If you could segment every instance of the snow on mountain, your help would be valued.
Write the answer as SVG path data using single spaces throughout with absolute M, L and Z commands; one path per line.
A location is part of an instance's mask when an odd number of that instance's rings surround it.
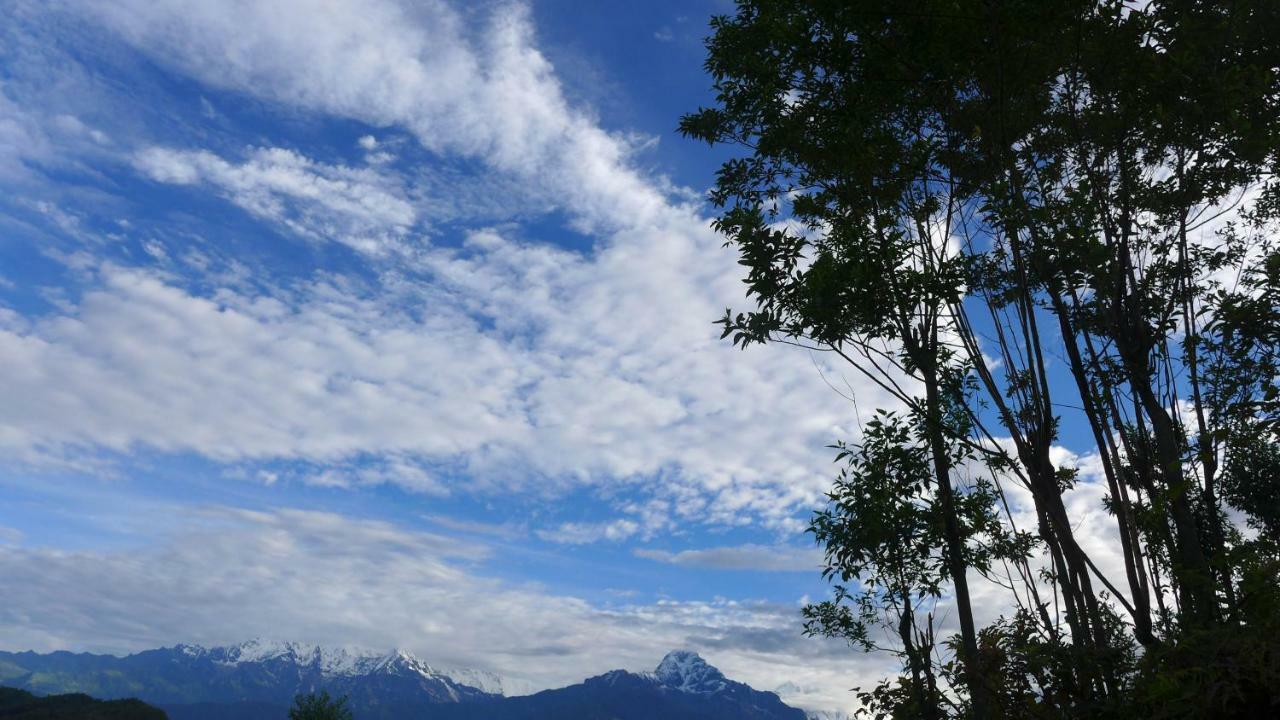
M 805 712 L 807 720 L 854 720 L 852 715 L 837 711 L 830 711 L 810 710 Z
M 664 685 L 687 692 L 698 693 L 714 693 L 725 689 L 727 685 L 726 677 L 717 669 L 710 665 L 695 652 L 686 650 L 675 650 L 665 656 L 654 672 L 656 679 Z
M 284 657 L 301 661 L 304 657 L 308 659 L 322 652 L 318 646 L 302 643 L 284 642 L 260 639 L 254 639 L 238 645 L 222 648 L 214 648 L 224 650 L 228 662 L 257 662 Z
M 255 640 L 237 645 L 210 648 L 188 645 L 144 651 L 127 656 L 18 653 L 0 652 L 0 666 L 16 668 L 13 685 L 47 694 L 92 690 L 103 698 L 136 697 L 160 706 L 175 720 L 233 717 L 242 720 L 279 720 L 297 695 L 323 690 L 348 699 L 357 716 L 372 720 L 525 720 L 536 718 L 608 717 L 626 720 L 806 720 L 805 712 L 784 703 L 776 693 L 757 691 L 744 683 L 730 680 L 692 651 L 670 652 L 653 672 L 611 671 L 570 686 L 527 695 L 528 686 L 483 670 L 435 668 L 403 649 L 384 654 L 356 648 L 330 648 L 308 644 Z
M 179 645 L 174 648 L 190 658 L 204 658 L 224 666 L 231 666 L 275 660 L 280 660 L 306 667 L 318 666 L 327 675 L 342 675 L 359 673 L 363 666 L 376 654 L 352 648 L 329 648 L 311 644 L 258 639 L 254 639 L 237 645 L 206 647 L 195 645 Z
M 311 644 L 270 640 L 259 638 L 235 645 L 206 648 L 193 645 L 180 645 L 175 648 L 190 657 L 205 658 L 223 665 L 235 665 L 276 661 L 319 670 L 322 676 L 328 678 L 364 676 L 374 674 L 419 675 L 431 679 L 444 679 L 491 694 L 507 696 L 529 694 L 533 689 L 532 683 L 516 678 L 504 677 L 482 669 L 460 667 L 450 668 L 436 668 L 404 649 L 380 652 L 358 647 L 330 647 Z
M 436 668 L 437 672 L 457 683 L 479 689 L 487 693 L 511 697 L 533 694 L 537 689 L 533 683 L 517 678 L 502 676 L 488 671 L 472 668 Z
M 807 720 L 853 720 L 853 715 L 845 712 L 830 710 L 821 710 L 811 709 L 807 707 L 814 698 L 817 688 L 800 686 L 794 682 L 787 681 L 775 688 L 774 692 L 787 703 L 793 706 L 805 708 Z

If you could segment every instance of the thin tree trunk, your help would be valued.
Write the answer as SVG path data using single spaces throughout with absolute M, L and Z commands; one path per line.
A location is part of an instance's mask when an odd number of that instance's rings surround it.
M 944 519 L 944 537 L 946 545 L 947 562 L 953 585 L 961 630 L 962 648 L 974 719 L 982 720 L 994 717 L 991 687 L 987 684 L 979 653 L 967 579 L 967 566 L 964 560 L 964 539 L 956 513 L 948 450 L 942 430 L 941 402 L 937 370 L 931 359 L 925 359 L 927 364 L 920 364 L 926 391 L 926 431 L 932 457 L 939 499 Z

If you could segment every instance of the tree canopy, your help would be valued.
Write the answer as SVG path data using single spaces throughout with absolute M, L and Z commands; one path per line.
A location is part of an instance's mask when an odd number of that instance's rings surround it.
M 869 706 L 900 717 L 1242 716 L 1275 706 L 1280 690 L 1277 528 L 1280 524 L 1280 254 L 1276 233 L 1280 210 L 1280 6 L 1273 2 L 1123 1 L 886 3 L 851 0 L 740 0 L 736 14 L 714 18 L 706 61 L 717 103 L 681 119 L 685 135 L 742 149 L 721 168 L 710 199 L 720 210 L 715 226 L 739 253 L 752 306 L 721 318 L 724 335 L 738 345 L 786 341 L 833 353 L 900 402 L 839 453 L 848 464 L 811 529 L 826 551 L 834 597 L 806 611 L 809 632 L 841 636 L 867 649 L 869 622 L 889 627 L 906 674 L 862 698 Z M 1080 468 L 1061 461 L 1065 426 L 1097 465 L 1119 568 L 1107 571 L 1080 538 L 1071 494 Z M 1007 588 L 1009 613 L 978 628 L 969 585 L 980 580 Z M 960 629 L 954 641 L 933 642 L 934 617 L 922 608 L 946 595 Z M 1027 498 L 1035 526 L 1020 529 L 1009 507 L 1011 492 Z
M 289 720 L 353 720 L 353 714 L 348 706 L 346 697 L 332 698 L 326 690 L 322 692 L 296 696 L 294 706 L 289 709 Z

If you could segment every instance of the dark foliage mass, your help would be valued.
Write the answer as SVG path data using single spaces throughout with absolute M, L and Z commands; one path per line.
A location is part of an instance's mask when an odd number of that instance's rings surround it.
M 334 698 L 326 691 L 297 696 L 288 714 L 288 720 L 353 720 L 353 713 L 348 704 L 348 698 L 345 696 Z
M 19 689 L 0 687 L 0 718 L 7 720 L 166 720 L 167 716 L 163 711 L 134 699 L 103 701 L 81 694 L 74 694 L 40 697 Z
M 1280 5 L 1272 0 L 1002 1 L 739 0 L 736 14 L 715 18 L 706 61 L 718 102 L 681 120 L 685 135 L 742 150 L 722 167 L 710 199 L 721 210 L 715 226 L 739 254 L 753 308 L 722 317 L 723 333 L 737 345 L 786 341 L 826 353 L 897 399 L 865 425 L 860 439 L 837 447 L 843 469 L 811 530 L 826 552 L 832 598 L 805 609 L 806 629 L 901 658 L 902 673 L 858 694 L 868 714 L 896 718 L 1274 717 L 1280 714 L 1280 185 Z M 1087 439 L 1093 476 L 1107 490 L 1100 509 L 1073 502 L 1081 468 L 1060 450 L 1068 428 L 1075 446 Z M 981 627 L 972 601 L 976 585 L 1000 587 L 1007 613 Z M 1109 549 L 1081 539 L 1082 514 L 1104 511 L 1110 515 Z M 959 627 L 939 628 L 939 602 Z

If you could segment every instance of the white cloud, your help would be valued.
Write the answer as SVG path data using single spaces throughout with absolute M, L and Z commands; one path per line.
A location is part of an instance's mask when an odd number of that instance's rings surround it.
M 324 13 L 307 0 L 277 3 L 123 2 L 75 3 L 154 58 L 212 85 L 413 134 L 431 153 L 482 159 L 495 174 L 537 187 L 599 239 L 589 256 L 511 241 L 498 232 L 474 232 L 463 251 L 428 250 L 415 257 L 414 269 L 430 281 L 404 310 L 402 287 L 383 287 L 387 302 L 321 285 L 274 298 L 230 293 L 199 297 L 148 274 L 108 269 L 102 287 L 62 314 L 4 336 L 17 403 L 0 410 L 0 441 L 21 452 L 52 445 L 190 451 L 225 460 L 285 458 L 352 462 L 383 454 L 418 462 L 464 462 L 476 483 L 508 482 L 511 466 L 552 479 L 552 488 L 646 479 L 675 519 L 786 524 L 795 510 L 815 501 L 829 480 L 825 443 L 851 434 L 841 408 L 804 358 L 792 353 L 735 353 L 716 340 L 708 321 L 740 300 L 739 268 L 697 211 L 675 200 L 662 181 L 637 173 L 628 161 L 635 143 L 598 127 L 589 114 L 568 105 L 548 61 L 533 47 L 525 10 L 500 5 L 483 30 L 473 33 L 450 7 L 437 1 L 407 8 L 393 2 L 324 5 Z M 165 182 L 208 182 L 263 218 L 292 222 L 279 204 L 284 197 L 370 221 L 357 179 L 381 178 L 370 171 L 328 166 L 285 151 L 238 165 L 204 152 L 163 151 L 138 159 L 142 169 Z M 639 534 L 659 515 L 640 504 L 626 518 L 547 531 L 565 538 Z M 862 383 L 853 389 L 867 408 L 890 404 Z M 375 216 L 397 230 L 414 222 L 408 213 Z M 1072 496 L 1096 501 L 1095 483 Z M 318 479 L 355 485 L 349 474 Z
M 439 313 L 421 323 L 383 316 L 383 307 L 324 285 L 313 288 L 310 302 L 291 305 L 277 298 L 244 296 L 227 291 L 215 297 L 194 297 L 150 274 L 106 266 L 101 273 L 101 286 L 84 294 L 74 316 L 49 317 L 29 327 L 6 327 L 0 337 L 0 364 L 16 373 L 8 384 L 16 393 L 0 426 L 8 443 L 87 445 L 121 451 L 140 445 L 167 451 L 195 450 L 212 458 L 230 460 L 279 457 L 338 459 L 367 451 L 411 451 L 448 454 L 477 448 L 508 409 L 505 402 L 512 378 L 502 378 L 512 361 L 464 320 Z M 464 364 L 446 360 L 453 342 L 475 355 Z
M 1072 520 L 1073 537 L 1101 573 L 1129 599 L 1120 542 L 1115 519 L 1104 507 L 1103 498 L 1109 493 L 1098 455 L 1092 453 L 1078 454 L 1060 446 L 1051 448 L 1050 457 L 1056 468 L 1077 468 L 1079 472 L 1074 487 L 1062 494 L 1067 513 Z M 969 584 L 976 622 L 981 626 L 1012 613 L 1015 604 L 1007 588 L 982 578 L 976 571 L 970 573 Z M 1036 534 L 1038 530 L 1038 516 L 1033 498 L 1028 488 L 1009 475 L 1003 475 L 1001 484 L 1014 526 L 1019 530 Z M 1041 550 L 1031 558 L 1029 565 L 1033 576 L 1039 578 L 1041 569 L 1052 569 L 1047 552 Z M 1038 588 L 1043 598 L 1053 597 L 1053 584 L 1041 581 Z M 954 632 L 958 627 L 954 614 L 948 612 L 943 627 Z M 1105 592 L 1105 586 L 1094 576 L 1090 576 L 1095 592 Z M 1001 441 L 1008 452 L 1013 452 L 1012 441 L 1006 438 Z M 946 610 L 950 610 L 951 602 L 948 598 L 940 605 Z M 1124 616 L 1124 609 L 1113 601 L 1112 606 Z M 1003 571 L 995 567 L 994 572 L 999 577 Z
M 585 544 L 603 541 L 619 541 L 629 539 L 641 531 L 640 523 L 626 519 L 619 519 L 610 522 L 594 523 L 563 523 L 554 529 L 537 531 L 537 535 L 544 540 L 564 544 Z
M 448 482 L 474 490 L 520 487 L 542 493 L 621 482 L 662 503 L 626 503 L 627 519 L 651 530 L 668 521 L 787 524 L 795 512 L 815 502 L 829 482 L 829 456 L 822 446 L 840 434 L 844 410 L 802 355 L 789 352 L 741 354 L 717 340 L 709 321 L 715 308 L 679 275 L 686 263 L 653 246 L 647 253 L 621 244 L 592 259 L 542 246 L 515 245 L 492 233 L 480 235 L 464 252 L 431 252 L 423 261 L 434 282 L 383 285 L 375 295 L 320 282 L 262 296 L 225 289 L 195 295 L 150 272 L 102 265 L 96 282 L 61 314 L 0 324 L 0 384 L 8 400 L 0 408 L 0 445 L 12 457 L 96 450 L 192 452 L 223 462 L 297 460 L 334 467 L 301 479 L 343 486 L 393 481 L 417 491 L 446 492 L 449 485 L 430 469 L 441 463 L 465 469 Z
M 816 548 L 803 548 L 787 546 L 768 546 L 748 544 L 744 545 L 698 549 L 673 552 L 657 549 L 643 548 L 633 551 L 636 556 L 665 563 L 688 567 L 739 570 L 819 573 L 822 567 L 823 559 L 822 551 Z
M 734 524 L 761 520 L 777 526 L 818 498 L 829 477 L 826 443 L 845 434 L 845 408 L 822 384 L 807 358 L 798 353 L 738 353 L 717 339 L 711 321 L 741 297 L 738 268 L 697 211 L 666 199 L 661 183 L 641 176 L 627 164 L 629 146 L 566 105 L 550 67 L 531 46 L 523 12 L 499 13 L 481 38 L 469 40 L 454 12 L 433 3 L 407 13 L 385 2 L 311 12 L 304 4 L 124 3 L 90 8 L 140 47 L 208 82 L 384 126 L 406 127 L 430 150 L 483 157 L 501 177 L 534 180 L 602 238 L 590 256 L 511 241 L 496 232 L 474 232 L 462 252 L 423 248 L 406 274 L 388 273 L 376 293 L 356 294 L 322 283 L 269 297 L 229 291 L 196 296 L 161 276 L 112 267 L 68 312 L 0 335 L 0 365 L 18 368 L 6 377 L 19 400 L 0 409 L 0 443 L 21 456 L 52 448 L 189 451 L 225 461 L 288 459 L 357 463 L 386 453 L 422 463 L 462 463 L 475 484 L 512 483 L 511 471 L 548 478 L 547 490 L 650 478 L 643 491 L 669 499 L 674 516 Z M 286 150 L 259 150 L 241 164 L 204 152 L 151 148 L 135 158 L 143 172 L 168 183 L 206 183 L 261 217 L 352 244 L 405 231 L 422 204 L 403 205 L 393 183 L 371 170 L 325 165 Z M 329 473 L 311 480 L 354 486 L 351 473 Z
M 245 162 L 236 165 L 206 151 L 180 151 L 152 146 L 138 153 L 133 161 L 140 171 L 159 182 L 189 185 L 203 182 L 214 186 L 232 202 L 258 217 L 277 222 L 306 237 L 336 239 L 362 251 L 379 255 L 400 242 L 418 220 L 414 205 L 405 196 L 399 181 L 365 168 L 356 168 L 318 163 L 290 150 L 275 148 L 256 148 Z
M 794 512 L 815 502 L 830 481 L 828 442 L 853 434 L 843 407 L 800 352 L 732 351 L 709 324 L 727 305 L 741 305 L 740 269 L 696 209 L 679 202 L 677 191 L 631 167 L 636 141 L 604 130 L 566 101 L 549 63 L 533 46 L 525 10 L 502 4 L 479 33 L 444 3 L 229 2 L 122 0 L 113 3 L 69 2 L 161 63 L 215 86 L 412 135 L 432 154 L 481 160 L 516 191 L 492 201 L 544 199 L 598 239 L 588 255 L 512 241 L 505 230 L 474 232 L 460 251 L 421 247 L 407 269 L 386 271 L 374 292 L 322 280 L 261 294 L 229 289 L 198 293 L 161 274 L 102 265 L 85 293 L 41 319 L 0 318 L 0 446 L 11 458 L 96 450 L 190 452 L 230 463 L 287 460 L 334 466 L 302 479 L 347 486 L 391 481 L 424 492 L 450 492 L 434 466 L 459 465 L 470 488 L 518 485 L 531 491 L 622 485 L 648 497 L 618 507 L 627 517 L 542 531 L 566 543 L 643 535 L 661 522 L 763 523 L 794 528 Z M 306 515 L 225 515 L 237 533 L 198 530 L 152 551 L 145 564 L 120 554 L 4 549 L 4 578 L 26 577 L 39 591 L 0 605 L 0 618 L 47 648 L 88 636 L 105 645 L 138 647 L 199 631 L 199 641 L 237 640 L 256 631 L 240 625 L 237 603 L 264 608 L 252 622 L 274 634 L 371 641 L 407 626 L 445 647 L 495 651 L 498 665 L 609 639 L 598 651 L 624 659 L 572 666 L 588 673 L 616 663 L 649 668 L 665 643 L 700 638 L 709 648 L 739 646 L 724 668 L 768 688 L 779 683 L 773 647 L 800 654 L 793 612 L 714 603 L 678 603 L 604 611 L 572 599 L 528 594 L 473 577 L 418 547 L 421 537 Z M 202 151 L 150 148 L 135 156 L 136 167 L 157 181 L 212 188 L 249 212 L 300 233 L 374 251 L 405 238 L 428 212 L 410 177 L 319 162 L 292 151 L 264 148 L 237 162 Z M 0 95 L 0 173 L 45 152 L 38 126 Z M 682 564 L 747 562 L 721 548 L 658 557 Z M 80 580 L 103 589 L 102 626 L 81 605 Z M 789 679 L 849 686 L 835 671 L 811 666 Z M 310 613 L 284 617 L 317 581 L 323 588 Z M 350 542 L 345 550 L 312 538 L 323 523 Z M 1088 542 L 1106 543 L 1105 517 L 1088 516 Z M 888 405 L 879 393 L 861 383 L 854 390 L 865 407 Z M 1099 484 L 1093 482 L 1068 497 L 1096 508 Z M 193 631 L 166 608 L 199 608 Z M 89 131 L 65 122 L 59 131 L 97 141 Z M 512 626 L 524 634 L 510 649 L 503 633 Z M 494 603 L 466 609 L 489 592 Z M 6 582 L 0 593 L 25 592 Z
M 467 520 L 440 514 L 423 514 L 422 519 L 435 526 L 459 533 L 511 540 L 527 537 L 528 533 L 528 528 L 522 525 L 511 523 L 495 523 Z
M 53 124 L 62 132 L 74 137 L 85 137 L 100 145 L 111 145 L 111 139 L 102 131 L 88 125 L 74 115 L 62 114 L 53 118 Z
M 8 182 L 27 178 L 30 174 L 27 163 L 46 161 L 53 154 L 53 145 L 44 128 L 44 119 L 9 97 L 4 83 L 0 81 L 0 180 Z
M 124 0 L 112 3 L 69 2 L 69 6 L 95 18 L 165 65 L 174 67 L 210 84 L 376 125 L 406 127 L 432 152 L 483 158 L 496 170 L 554 190 L 561 205 L 572 211 L 585 228 L 608 229 L 647 227 L 669 210 L 660 190 L 626 165 L 631 148 L 623 136 L 602 131 L 588 114 L 569 107 L 551 65 L 532 45 L 526 7 L 512 4 L 496 6 L 482 32 L 474 32 L 457 12 L 443 2 L 414 3 L 410 8 L 393 1 L 345 3 L 293 0 L 278 3 Z
M 499 5 L 478 33 L 444 3 L 369 2 L 360 4 L 151 2 L 110 3 L 73 3 L 152 57 L 212 85 L 411 133 L 431 152 L 483 159 L 494 174 L 534 186 L 600 239 L 590 256 L 509 241 L 495 232 L 474 233 L 465 252 L 429 251 L 414 261 L 430 277 L 415 322 L 387 315 L 390 305 L 342 297 L 355 311 L 335 312 L 332 296 L 278 304 L 263 298 L 228 297 L 211 320 L 232 325 L 217 357 L 199 355 L 201 325 L 167 319 L 167 344 L 155 353 L 203 378 L 185 391 L 214 394 L 198 418 L 174 413 L 173 400 L 147 397 L 166 384 L 144 357 L 123 370 L 86 340 L 72 352 L 96 372 L 133 374 L 132 382 L 116 388 L 148 420 L 120 423 L 102 434 L 86 420 L 70 431 L 44 424 L 53 437 L 34 437 L 26 420 L 13 422 L 29 440 L 193 450 L 215 457 L 341 457 L 390 451 L 465 463 L 479 470 L 508 461 L 568 484 L 599 484 L 614 478 L 658 477 L 676 515 L 738 524 L 762 517 L 775 524 L 818 497 L 830 474 L 825 444 L 849 433 L 842 423 L 848 411 L 825 386 L 802 353 L 736 353 L 717 339 L 711 320 L 742 301 L 738 267 L 698 211 L 668 198 L 665 182 L 640 175 L 630 164 L 631 141 L 598 128 L 591 116 L 568 105 L 550 63 L 533 47 L 525 8 Z M 161 151 L 139 163 L 156 178 L 190 182 L 194 174 L 260 215 L 279 218 L 281 198 L 307 197 L 329 209 L 364 183 L 336 183 L 360 171 L 323 165 L 280 150 L 239 165 L 204 153 Z M 88 299 L 129 313 L 125 299 L 144 282 L 158 294 L 142 325 L 166 314 L 206 313 L 223 299 L 189 297 L 152 279 L 135 278 Z M 257 377 L 236 371 L 234 358 L 241 351 L 253 354 Z M 409 213 L 399 213 L 390 224 L 403 228 Z M 61 353 L 65 339 L 42 338 Z M 869 406 L 879 393 L 860 387 Z M 118 324 L 102 312 L 95 321 Z
M 317 471 L 303 473 L 297 478 L 308 484 L 326 487 L 351 488 L 376 485 L 393 484 L 411 491 L 431 495 L 443 496 L 449 494 L 449 488 L 430 471 L 405 458 L 393 456 L 355 463 L 328 463 Z M 264 478 L 265 484 L 272 484 L 279 479 L 273 472 Z
M 100 104 L 102 97 L 90 80 L 92 75 L 74 62 L 58 56 L 44 37 L 25 35 L 30 18 L 48 11 L 46 6 L 32 6 L 19 2 L 5 5 L 5 23 L 0 24 L 0 46 L 4 47 L 5 78 L 0 79 L 0 181 L 10 195 L 30 202 L 72 195 L 75 189 L 62 186 L 57 177 L 72 173 L 92 178 L 99 176 L 100 164 L 114 162 L 119 153 L 117 140 L 91 117 L 92 112 L 104 112 Z
M 836 645 L 802 638 L 796 606 L 716 600 L 597 606 L 573 597 L 504 583 L 479 575 L 472 566 L 486 556 L 485 548 L 385 523 L 301 510 L 258 512 L 229 508 L 178 511 L 172 531 L 124 551 L 71 551 L 0 546 L 0 623 L 7 648 L 71 649 L 122 652 L 182 641 L 209 644 L 237 642 L 259 635 L 319 643 L 408 648 L 435 663 L 480 667 L 531 680 L 540 688 L 568 684 L 615 667 L 649 671 L 668 649 L 693 647 L 732 676 L 768 689 L 785 679 L 824 689 L 817 701 L 848 707 L 848 686 L 882 671 L 877 661 Z
M 796 527 L 794 512 L 817 502 L 831 475 L 826 444 L 851 434 L 847 407 L 823 383 L 804 353 L 773 350 L 740 353 L 718 339 L 712 320 L 741 301 L 740 269 L 696 209 L 669 198 L 664 181 L 640 175 L 628 162 L 631 145 L 567 104 L 550 64 L 533 48 L 525 10 L 501 5 L 478 34 L 446 5 L 270 3 L 125 2 L 70 3 L 158 60 L 212 85 L 411 133 L 431 152 L 483 159 L 495 176 L 537 187 L 599 239 L 590 255 L 512 241 L 497 231 L 475 232 L 460 252 L 421 246 L 373 292 L 354 292 L 326 280 L 267 296 L 227 290 L 195 295 L 168 277 L 112 267 L 63 313 L 0 333 L 0 383 L 13 399 L 0 409 L 0 445 L 16 456 L 76 450 L 192 452 L 227 462 L 288 459 L 354 465 L 383 456 L 426 466 L 410 487 L 444 493 L 429 467 L 440 462 L 462 466 L 474 487 L 543 478 L 542 491 L 625 482 L 665 501 L 669 519 Z M 425 210 L 400 189 L 413 182 L 377 171 L 324 164 L 287 150 L 261 148 L 239 163 L 202 151 L 149 148 L 134 157 L 140 170 L 159 181 L 208 185 L 256 215 L 300 231 L 372 249 L 406 234 Z M 410 477 L 404 472 L 360 478 L 343 469 L 311 475 L 311 481 L 348 486 Z M 622 519 L 652 529 L 658 512 L 640 502 Z M 859 385 L 860 402 L 877 407 L 879 392 Z
M 0 525 L 0 546 L 7 545 L 18 545 L 22 543 L 25 536 L 23 532 L 17 529 Z

